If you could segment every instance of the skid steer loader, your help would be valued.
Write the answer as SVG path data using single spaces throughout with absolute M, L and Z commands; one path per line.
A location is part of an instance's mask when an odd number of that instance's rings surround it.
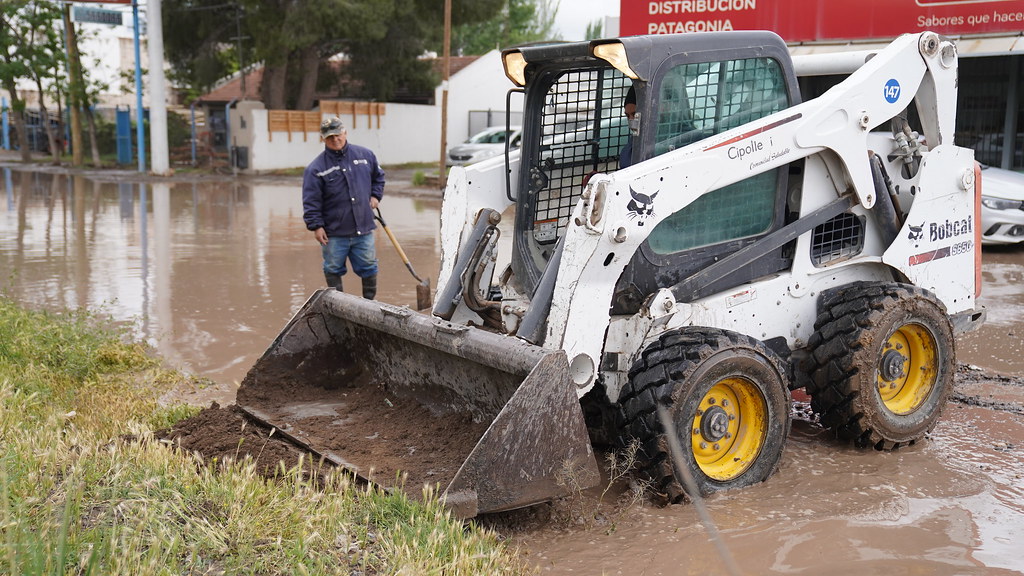
M 328 290 L 314 293 L 247 375 L 238 392 L 238 406 L 316 452 L 380 484 L 417 493 L 424 484 L 436 486 L 445 502 L 461 517 L 527 506 L 600 482 L 593 446 L 639 444 L 640 469 L 659 498 L 678 502 L 687 496 L 672 467 L 690 471 L 702 494 L 762 482 L 778 468 L 790 427 L 791 392 L 802 387 L 824 426 L 856 446 L 891 449 L 920 440 L 934 426 L 950 392 L 954 373 L 954 335 L 980 325 L 979 174 L 971 150 L 953 145 L 957 82 L 956 45 L 931 32 L 903 36 L 876 53 L 804 58 L 795 64 L 780 37 L 754 31 L 634 37 L 523 47 L 502 53 L 506 74 L 515 85 L 508 97 L 525 101 L 521 149 L 451 172 L 441 214 L 442 262 L 434 307 L 429 314 Z M 801 102 L 797 68 L 809 74 L 849 73 L 846 79 L 817 98 Z M 636 120 L 627 123 L 621 108 L 630 88 L 636 94 Z M 684 449 L 680 461 L 668 452 L 668 434 L 676 434 Z M 674 425 L 665 430 L 655 414 L 666 407 Z M 623 147 L 632 150 L 629 166 L 619 169 Z

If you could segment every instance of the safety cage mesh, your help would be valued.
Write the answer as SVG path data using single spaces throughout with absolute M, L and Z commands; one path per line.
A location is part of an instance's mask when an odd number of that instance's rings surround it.
M 544 184 L 537 192 L 534 213 L 534 239 L 541 244 L 553 243 L 562 235 L 572 211 L 582 192 L 584 179 L 587 174 L 618 169 L 619 154 L 628 137 L 628 123 L 623 113 L 623 101 L 631 83 L 620 71 L 608 69 L 573 70 L 563 73 L 549 88 L 541 118 L 541 142 L 532 170 Z
M 843 213 L 816 227 L 812 233 L 811 262 L 818 267 L 850 258 L 862 252 L 864 245 L 864 225 L 861 217 L 850 213 Z

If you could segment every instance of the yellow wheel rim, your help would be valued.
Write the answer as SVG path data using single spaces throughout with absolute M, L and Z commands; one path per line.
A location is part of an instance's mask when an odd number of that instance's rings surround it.
M 697 464 L 703 473 L 716 480 L 727 481 L 738 477 L 753 464 L 765 443 L 768 425 L 768 412 L 766 400 L 756 386 L 749 380 L 742 378 L 729 378 L 717 382 L 702 399 L 694 419 L 691 431 L 691 446 Z
M 902 326 L 891 335 L 885 343 L 880 357 L 877 373 L 877 386 L 882 401 L 887 409 L 897 415 L 909 414 L 921 406 L 935 385 L 937 373 L 938 357 L 935 339 L 929 331 L 919 324 L 907 324 Z

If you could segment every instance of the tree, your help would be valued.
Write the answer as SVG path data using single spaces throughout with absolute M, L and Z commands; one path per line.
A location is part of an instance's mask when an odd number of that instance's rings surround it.
M 242 57 L 233 38 L 244 37 L 252 48 L 250 61 L 263 63 L 261 98 L 267 107 L 307 109 L 312 106 L 322 64 L 332 56 L 343 52 L 349 59 L 346 71 L 352 90 L 347 95 L 388 101 L 400 88 L 420 90 L 433 88 L 437 80 L 430 63 L 421 59 L 430 48 L 440 46 L 443 30 L 443 0 L 236 0 L 228 5 L 211 0 L 165 0 L 165 49 L 174 71 L 172 79 L 204 92 L 217 80 L 238 71 Z M 487 20 L 499 12 L 507 0 L 453 0 L 453 25 Z
M 341 50 L 346 39 L 359 36 L 380 41 L 387 31 L 383 22 L 395 0 L 235 0 L 229 3 L 197 0 L 168 0 L 163 3 L 165 30 L 165 52 L 173 71 L 171 76 L 174 81 L 187 87 L 193 95 L 206 91 L 222 78 L 241 71 L 243 62 L 262 62 L 261 100 L 270 108 L 292 108 L 307 109 L 311 107 L 318 78 L 319 63 Z
M 394 0 L 392 13 L 386 18 L 387 31 L 382 42 L 363 37 L 344 43 L 349 57 L 348 76 L 362 86 L 361 96 L 378 100 L 390 100 L 399 88 L 414 91 L 428 91 L 437 85 L 439 76 L 431 62 L 422 58 L 428 52 L 440 53 L 442 49 L 444 26 L 444 0 Z M 452 29 L 489 20 L 499 15 L 508 0 L 452 0 Z
M 92 166 L 98 167 L 102 165 L 100 144 L 99 143 L 98 128 L 93 108 L 99 101 L 101 94 L 108 91 L 110 87 L 108 83 L 98 81 L 89 77 L 83 72 L 87 69 L 79 63 L 78 68 L 83 71 L 81 87 L 82 91 L 79 96 L 79 100 L 87 125 L 91 155 Z M 102 60 L 94 57 L 91 61 L 93 68 L 99 68 Z M 83 38 L 80 29 L 77 38 Z
M 603 24 L 601 20 L 594 20 L 587 25 L 585 33 L 585 39 L 590 40 L 602 38 L 603 34 Z
M 557 35 L 553 33 L 555 17 L 561 0 L 504 0 L 500 13 L 485 21 L 461 25 L 453 31 L 453 52 L 470 55 L 480 55 L 494 49 L 547 40 L 558 40 Z
M 384 21 L 388 16 L 391 1 L 369 0 L 325 0 L 304 2 L 293 0 L 244 0 L 249 30 L 255 41 L 255 57 L 264 63 L 261 98 L 268 108 L 285 108 L 308 109 L 312 107 L 317 84 L 320 62 L 341 50 L 350 38 L 361 37 L 373 42 L 382 42 L 387 31 Z
M 170 77 L 175 84 L 186 88 L 186 92 L 196 96 L 201 92 L 209 89 L 218 81 L 226 76 L 239 71 L 241 57 L 236 47 L 242 40 L 231 41 L 233 37 L 250 36 L 249 31 L 243 27 L 239 35 L 239 26 L 244 24 L 239 3 L 226 3 L 218 1 L 188 0 L 164 0 L 162 4 L 164 31 L 165 58 L 172 70 Z
M 7 91 L 11 98 L 12 115 L 23 159 L 28 162 L 31 158 L 25 115 L 26 103 L 18 91 L 18 81 L 28 81 L 34 83 L 39 93 L 40 110 L 52 153 L 58 163 L 61 147 L 50 125 L 45 96 L 49 92 L 59 102 L 64 80 L 62 74 L 66 61 L 59 34 L 53 23 L 62 19 L 60 3 L 45 1 L 0 2 L 0 83 Z

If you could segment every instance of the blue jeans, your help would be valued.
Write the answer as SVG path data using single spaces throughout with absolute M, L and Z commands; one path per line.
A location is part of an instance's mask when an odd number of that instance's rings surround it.
M 327 246 L 322 246 L 323 268 L 325 273 L 341 276 L 347 273 L 346 259 L 350 262 L 354 273 L 361 278 L 376 276 L 378 272 L 378 262 L 375 255 L 375 246 L 373 234 L 348 237 L 329 237 Z

